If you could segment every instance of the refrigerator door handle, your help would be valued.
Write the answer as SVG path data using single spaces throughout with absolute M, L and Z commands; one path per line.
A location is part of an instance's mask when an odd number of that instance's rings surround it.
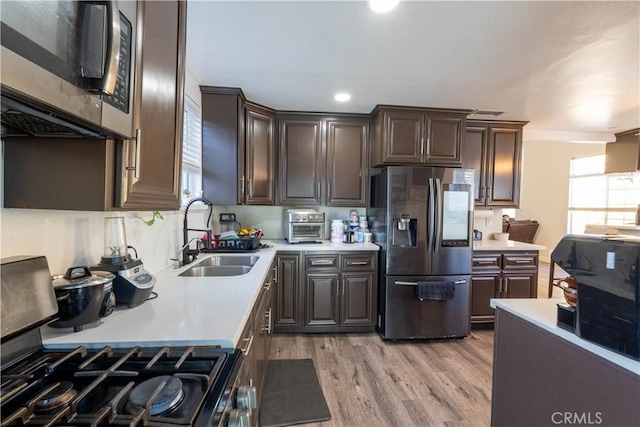
M 438 252 L 441 243 L 441 239 L 443 218 L 443 203 L 441 187 L 442 184 L 440 179 L 435 178 L 435 186 L 434 184 L 435 192 L 435 209 L 434 230 L 434 244 L 433 251 Z
M 429 177 L 428 188 L 429 195 L 428 196 L 429 208 L 427 211 L 427 248 L 428 252 L 432 252 L 434 247 L 435 210 L 435 198 L 434 179 Z
M 396 281 L 394 282 L 396 285 L 409 286 L 417 286 L 418 284 L 418 282 L 403 281 Z M 465 284 L 467 281 L 463 279 L 464 280 L 458 280 L 454 281 L 454 284 L 457 285 Z

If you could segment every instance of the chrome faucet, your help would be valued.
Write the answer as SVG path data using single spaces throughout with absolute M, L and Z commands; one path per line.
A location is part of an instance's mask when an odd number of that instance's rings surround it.
M 209 212 L 206 224 L 209 226 L 211 220 L 213 204 L 208 199 L 200 197 L 193 199 L 186 205 L 184 214 L 183 227 L 183 239 L 184 245 L 181 250 L 182 254 L 182 265 L 188 264 L 195 260 L 200 252 L 197 246 L 195 249 L 188 248 L 191 242 L 196 238 L 189 240 L 188 234 L 190 231 L 206 232 L 207 238 L 204 244 L 205 249 L 211 249 L 212 232 L 210 228 L 206 229 L 192 229 L 188 228 L 188 212 L 191 205 L 197 202 L 201 202 L 205 204 L 209 207 Z

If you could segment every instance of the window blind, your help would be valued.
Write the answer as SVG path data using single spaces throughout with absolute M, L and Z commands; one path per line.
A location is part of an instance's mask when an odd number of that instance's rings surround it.
M 182 156 L 183 165 L 194 171 L 200 172 L 201 168 L 201 128 L 200 107 L 189 97 L 185 96 L 183 135 L 183 158 Z

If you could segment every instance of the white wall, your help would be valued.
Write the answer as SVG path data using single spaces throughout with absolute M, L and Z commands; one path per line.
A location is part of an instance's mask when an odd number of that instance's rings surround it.
M 569 174 L 570 160 L 575 157 L 604 154 L 605 144 L 526 140 L 524 144 L 523 153 L 523 166 L 520 207 L 516 212 L 516 218 L 537 220 L 540 224 L 534 243 L 546 246 L 547 250 L 541 251 L 540 256 L 542 260 L 549 261 L 551 252 L 567 231 L 569 180 Z

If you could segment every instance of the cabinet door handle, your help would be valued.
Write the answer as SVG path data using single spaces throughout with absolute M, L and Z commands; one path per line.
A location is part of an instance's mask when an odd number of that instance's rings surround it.
M 241 196 L 243 198 L 244 198 L 245 192 L 245 176 L 243 175 L 240 180 Z
M 267 281 L 266 283 L 265 281 L 263 288 L 265 291 L 269 291 L 272 283 L 272 281 Z
M 320 186 L 320 182 L 317 182 L 317 186 L 316 184 L 317 190 L 317 195 L 319 199 L 321 194 Z
M 141 131 L 138 127 L 136 130 L 136 135 L 134 140 L 131 142 L 135 144 L 135 159 L 132 166 L 126 166 L 126 170 L 134 170 L 134 177 L 137 178 L 139 177 L 139 169 L 140 149 L 141 135 Z
M 266 332 L 268 333 L 266 334 L 271 334 L 272 332 L 272 310 L 271 308 L 265 312 L 265 319 L 267 320 L 267 324 L 261 329 Z
M 420 153 L 421 155 L 424 154 L 424 137 L 421 138 Z
M 508 281 L 506 279 L 502 279 L 502 280 L 504 284 L 504 291 L 506 297 L 508 293 Z
M 253 343 L 254 337 L 256 335 L 251 334 L 253 335 L 249 338 L 244 338 L 243 340 L 244 342 L 248 342 L 247 346 L 242 350 L 243 354 L 246 355 L 250 352 Z
M 341 283 L 337 283 L 336 286 L 336 296 L 339 296 Z
M 253 187 L 252 180 L 251 178 L 247 178 L 247 186 L 248 196 L 251 197 L 252 197 L 254 193 L 253 191 Z
M 277 266 L 274 266 L 273 269 L 273 279 L 272 277 L 273 283 L 277 284 L 278 282 L 278 271 Z
M 330 181 L 327 185 L 327 196 L 330 197 L 331 197 L 331 185 Z
M 428 157 L 430 153 L 430 137 L 427 137 L 426 142 L 426 151 Z
M 327 259 L 323 260 L 312 260 L 311 264 L 312 266 L 316 266 L 333 265 L 333 260 Z

